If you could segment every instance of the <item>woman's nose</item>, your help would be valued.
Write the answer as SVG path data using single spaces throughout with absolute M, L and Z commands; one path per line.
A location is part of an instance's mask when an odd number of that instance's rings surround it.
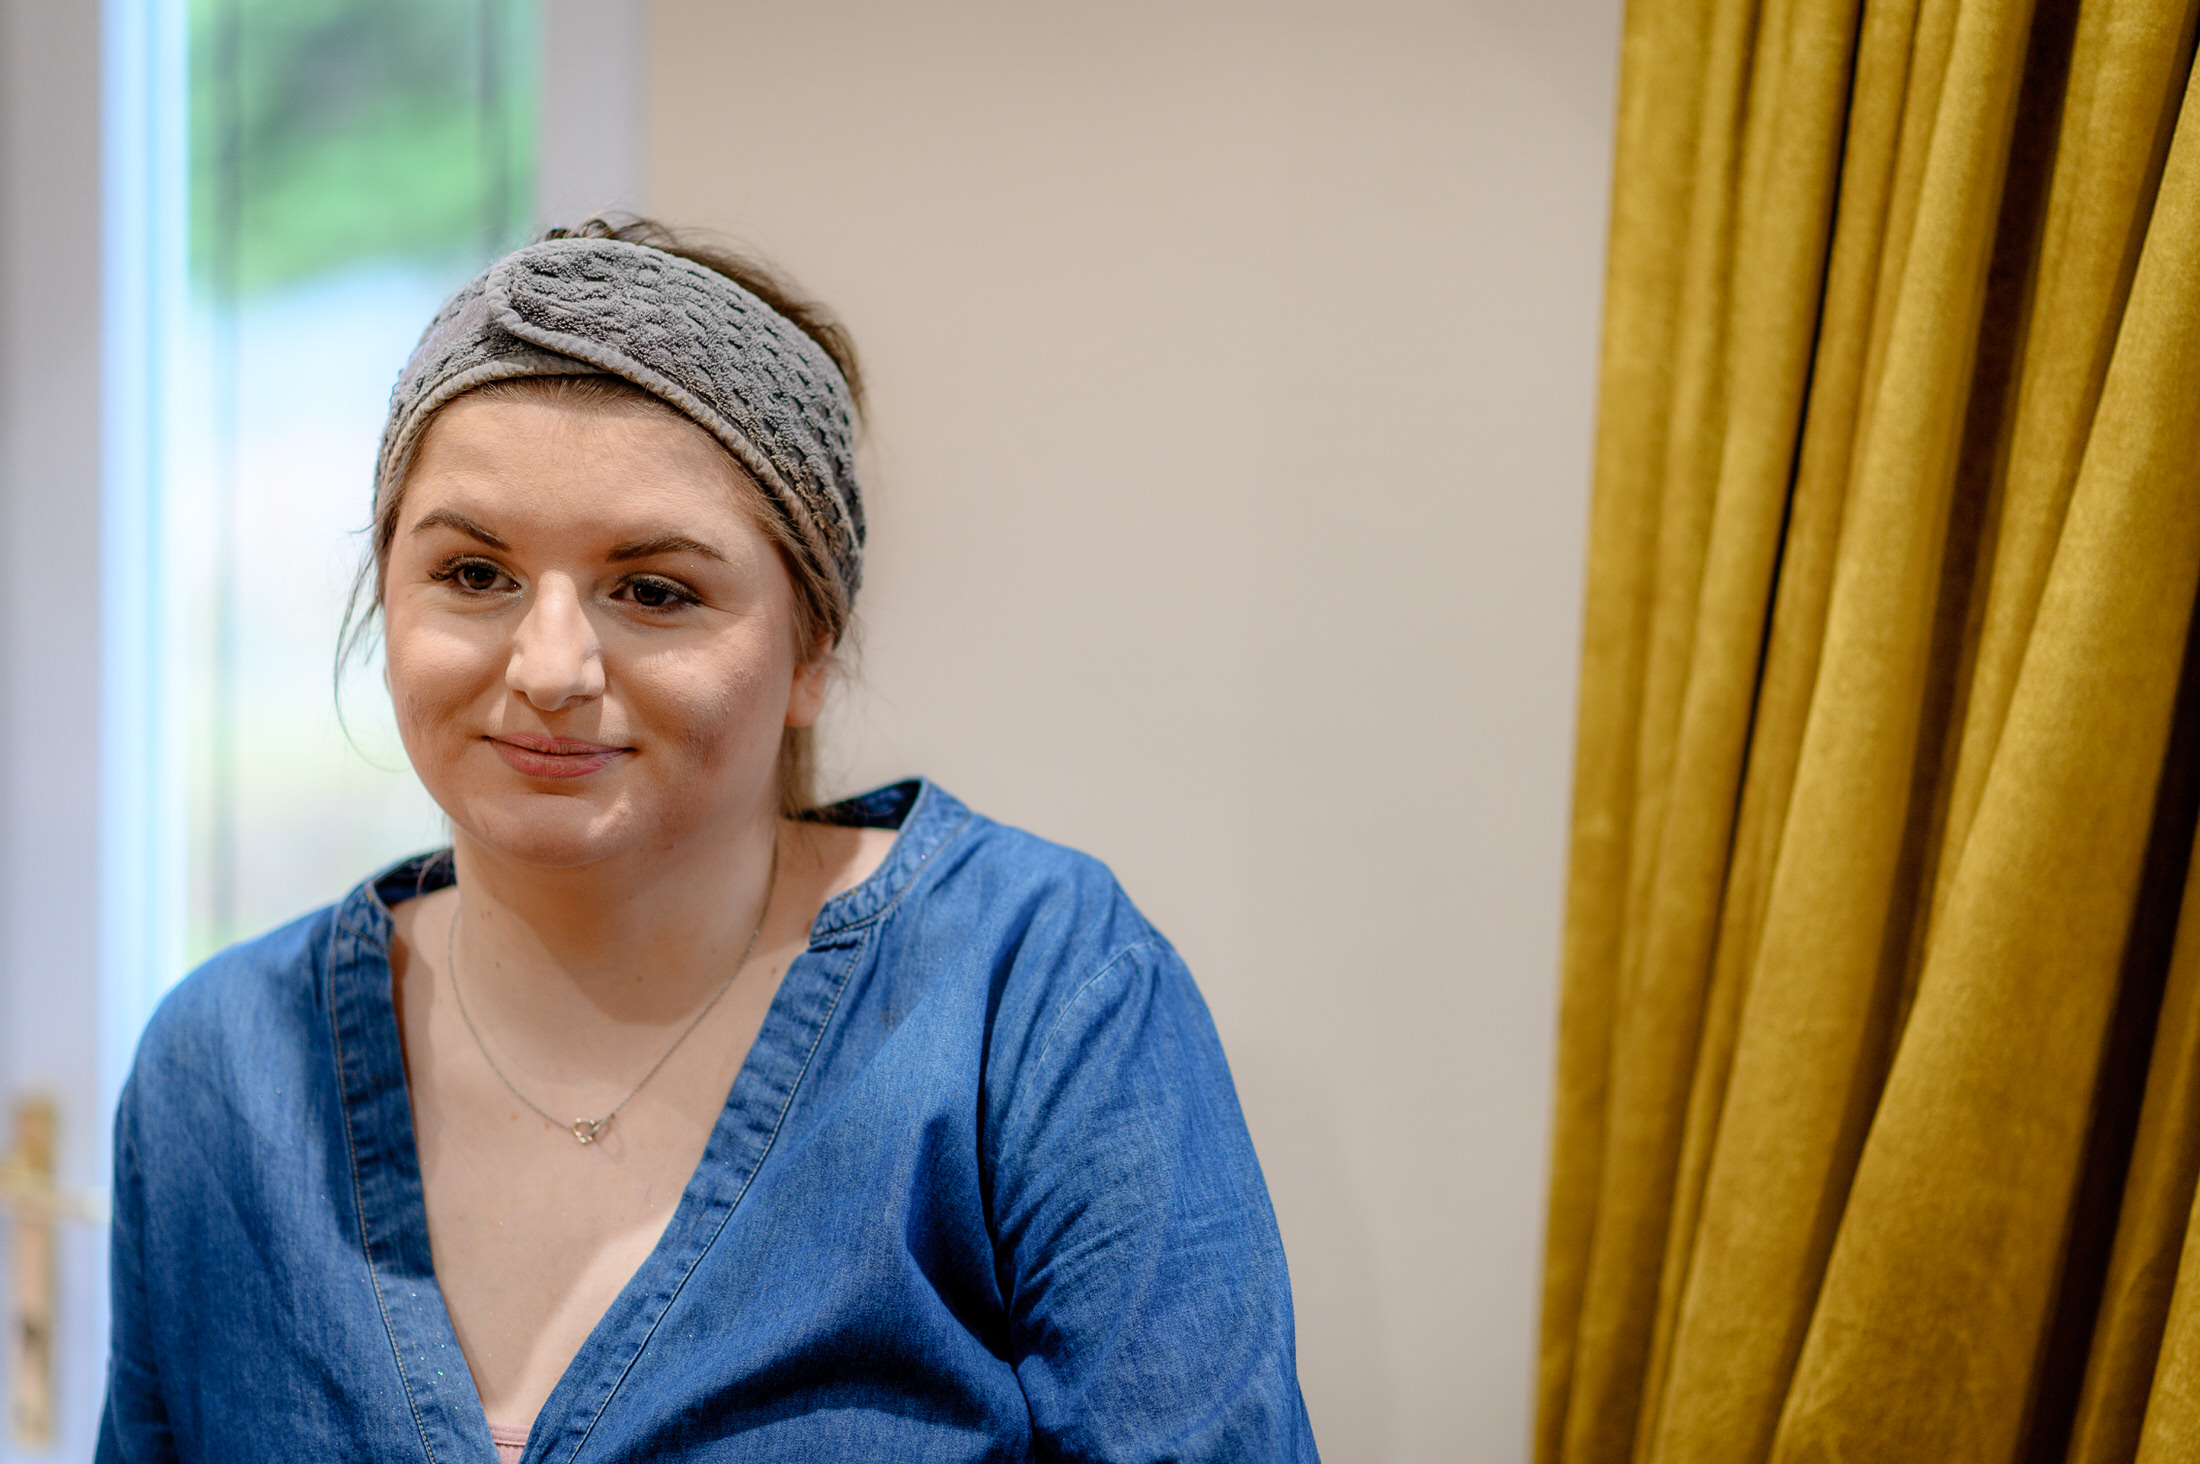
M 601 647 L 574 586 L 559 577 L 549 577 L 538 583 L 532 602 L 517 629 L 507 670 L 507 684 L 540 711 L 554 711 L 602 694 L 604 682 Z

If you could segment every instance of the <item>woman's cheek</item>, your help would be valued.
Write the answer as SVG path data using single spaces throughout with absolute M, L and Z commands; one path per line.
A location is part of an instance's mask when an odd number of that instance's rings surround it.
M 495 673 L 493 649 L 465 636 L 410 629 L 400 637 L 394 626 L 387 657 L 393 706 L 400 732 L 417 763 L 444 734 L 470 741 L 475 730 L 463 724 L 486 683 Z
M 743 755 L 761 723 L 772 722 L 772 754 L 777 755 L 776 720 L 769 715 L 768 706 L 773 680 L 769 668 L 746 662 L 727 663 L 715 657 L 698 659 L 657 680 L 651 700 L 656 704 L 644 719 L 673 734 L 697 769 L 719 768 L 734 762 L 747 763 Z

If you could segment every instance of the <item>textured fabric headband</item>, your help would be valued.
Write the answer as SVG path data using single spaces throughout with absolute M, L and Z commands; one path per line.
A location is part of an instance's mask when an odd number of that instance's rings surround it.
M 613 239 L 560 238 L 529 245 L 504 257 L 458 290 L 431 321 L 395 386 L 376 467 L 377 504 L 402 478 L 424 428 L 439 408 L 469 389 L 500 379 L 608 373 L 646 389 L 712 433 L 752 474 L 812 555 L 853 601 L 861 576 L 864 517 L 853 455 L 854 411 L 846 382 L 825 352 L 797 327 L 738 284 L 706 267 L 646 246 Z

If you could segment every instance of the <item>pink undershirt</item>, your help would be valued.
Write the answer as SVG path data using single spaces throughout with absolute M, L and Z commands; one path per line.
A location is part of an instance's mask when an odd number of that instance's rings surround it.
M 530 1432 L 528 1428 L 508 1426 L 490 1422 L 488 1428 L 501 1464 L 517 1464 L 523 1455 Z

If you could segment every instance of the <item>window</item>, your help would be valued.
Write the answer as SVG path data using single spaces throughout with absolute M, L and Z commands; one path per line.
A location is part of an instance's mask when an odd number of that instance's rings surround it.
M 444 841 L 441 816 L 407 768 L 372 656 L 332 684 L 334 645 L 370 511 L 372 462 L 390 387 L 419 330 L 452 287 L 526 234 L 533 212 L 536 15 L 530 0 L 188 0 L 187 299 L 164 351 L 167 434 L 156 475 L 168 611 L 166 731 L 182 754 L 168 761 L 179 786 L 183 965 L 337 897 L 375 866 Z

